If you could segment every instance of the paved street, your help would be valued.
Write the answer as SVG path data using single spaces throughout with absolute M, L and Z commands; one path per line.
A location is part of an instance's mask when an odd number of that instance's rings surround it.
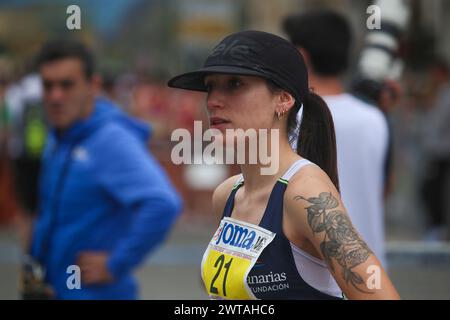
M 165 245 L 158 249 L 152 256 L 136 273 L 141 286 L 141 298 L 146 299 L 207 299 L 200 278 L 200 262 L 206 245 L 213 230 L 211 221 L 201 221 L 197 219 L 188 219 L 184 217 L 173 231 Z M 395 285 L 404 299 L 450 299 L 450 246 L 436 245 L 432 246 L 418 243 L 388 242 L 388 249 L 389 271 Z M 0 235 L 0 299 L 17 299 L 19 247 L 14 233 L 10 230 L 1 230 Z

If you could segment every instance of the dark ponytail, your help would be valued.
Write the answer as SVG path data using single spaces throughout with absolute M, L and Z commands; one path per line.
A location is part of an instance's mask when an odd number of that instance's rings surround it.
M 288 116 L 288 132 L 290 137 L 297 137 L 297 153 L 303 157 L 313 162 L 326 172 L 335 186 L 339 191 L 339 185 L 337 165 L 336 140 L 333 120 L 329 109 L 323 98 L 310 91 L 304 99 L 302 115 L 299 133 L 295 132 L 298 128 L 297 121 L 297 114 L 300 108 L 299 102 L 291 110 Z

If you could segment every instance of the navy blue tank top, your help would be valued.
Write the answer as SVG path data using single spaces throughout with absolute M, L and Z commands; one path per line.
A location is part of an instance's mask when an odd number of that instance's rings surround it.
M 247 278 L 247 282 L 254 295 L 259 299 L 315 299 L 340 300 L 341 298 L 329 295 L 318 290 L 305 282 L 299 273 L 294 258 L 290 242 L 284 234 L 282 225 L 283 217 L 283 197 L 288 184 L 288 179 L 300 168 L 293 166 L 303 160 L 300 160 L 292 166 L 290 170 L 282 178 L 278 179 L 270 195 L 267 206 L 259 226 L 275 233 L 276 235 L 272 242 L 266 247 L 251 270 Z M 242 176 L 232 190 L 226 203 L 222 217 L 231 217 L 234 206 L 234 201 L 236 193 L 244 183 Z

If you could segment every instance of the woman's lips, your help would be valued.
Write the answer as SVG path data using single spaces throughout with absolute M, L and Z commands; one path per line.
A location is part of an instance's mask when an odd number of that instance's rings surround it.
M 224 128 L 230 124 L 231 122 L 223 118 L 215 117 L 211 117 L 210 120 L 210 127 L 213 128 L 219 129 Z

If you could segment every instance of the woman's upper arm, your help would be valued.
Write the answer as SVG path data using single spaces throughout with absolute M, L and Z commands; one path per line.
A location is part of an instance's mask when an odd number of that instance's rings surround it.
M 351 299 L 399 299 L 398 295 L 390 280 L 378 260 L 355 229 L 343 205 L 338 192 L 329 179 L 310 175 L 303 178 L 297 179 L 289 183 L 285 198 L 287 215 L 295 222 L 296 232 L 300 232 L 303 237 L 307 238 L 321 255 L 335 279 L 346 296 Z

